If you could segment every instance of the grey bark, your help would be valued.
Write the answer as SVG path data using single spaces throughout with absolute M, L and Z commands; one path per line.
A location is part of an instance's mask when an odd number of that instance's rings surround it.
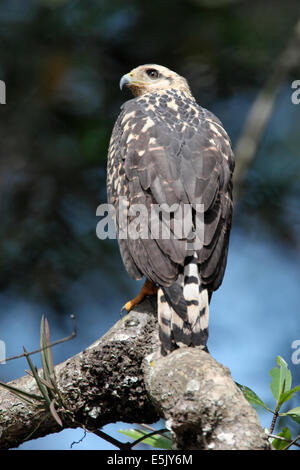
M 67 407 L 58 411 L 63 423 L 63 428 L 74 428 L 80 426 L 92 431 L 112 422 L 119 421 L 130 423 L 153 423 L 163 416 L 174 437 L 174 449 L 266 449 L 270 447 L 266 436 L 262 430 L 255 411 L 248 403 L 231 378 L 229 370 L 215 361 L 209 354 L 197 348 L 186 348 L 177 350 L 162 359 L 159 353 L 159 342 L 155 314 L 156 306 L 148 299 L 134 311 L 122 319 L 106 334 L 92 345 L 75 356 L 56 366 L 55 370 L 59 388 Z M 47 410 L 28 405 L 0 386 L 0 449 L 15 448 L 26 440 L 44 436 L 62 429 Z M 38 394 L 34 379 L 29 376 L 24 376 L 10 383 L 20 388 Z

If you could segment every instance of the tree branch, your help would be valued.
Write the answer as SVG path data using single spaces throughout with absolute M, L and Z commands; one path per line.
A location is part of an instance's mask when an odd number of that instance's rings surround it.
M 135 310 L 122 319 L 100 339 L 80 353 L 55 367 L 57 383 L 67 408 L 58 410 L 64 428 L 74 428 L 80 426 L 92 431 L 112 422 L 121 421 L 132 423 L 154 423 L 161 417 L 165 418 L 167 427 L 172 431 L 175 449 L 269 449 L 267 437 L 262 430 L 255 412 L 245 399 L 231 378 L 228 369 L 218 363 L 208 354 L 196 348 L 186 348 L 177 350 L 162 359 L 159 354 L 160 347 L 157 331 L 155 302 L 148 299 Z M 8 390 L 0 388 L 0 449 L 4 449 L 16 447 L 29 438 L 38 438 L 62 429 L 54 419 L 49 411 L 23 402 Z M 24 376 L 10 383 L 28 392 L 38 394 L 35 380 L 30 376 Z

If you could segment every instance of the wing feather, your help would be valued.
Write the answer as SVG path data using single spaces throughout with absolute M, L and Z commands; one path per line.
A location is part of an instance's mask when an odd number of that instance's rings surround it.
M 125 103 L 113 131 L 109 153 L 109 166 L 114 172 L 117 183 L 113 180 L 112 176 L 108 177 L 108 190 L 111 194 L 110 199 L 116 204 L 120 194 L 129 198 L 129 205 L 137 202 L 145 204 L 150 215 L 152 204 L 190 204 L 195 208 L 197 204 L 204 204 L 204 246 L 197 252 L 202 279 L 210 291 L 216 289 L 222 279 L 226 263 L 228 236 L 230 228 L 232 208 L 231 179 L 234 163 L 229 139 L 219 120 L 211 113 L 197 105 L 195 101 L 181 93 L 178 100 L 184 104 L 176 111 L 168 106 L 149 105 L 147 95 Z M 150 235 L 150 226 L 147 226 L 149 239 L 123 240 L 119 246 L 128 271 L 134 278 L 141 272 L 149 278 L 163 286 L 171 285 L 177 277 L 186 255 L 186 237 L 169 239 L 152 239 Z M 171 233 L 174 229 L 175 212 L 171 217 Z M 172 99 L 177 99 L 172 91 Z M 123 166 L 123 174 L 119 169 Z

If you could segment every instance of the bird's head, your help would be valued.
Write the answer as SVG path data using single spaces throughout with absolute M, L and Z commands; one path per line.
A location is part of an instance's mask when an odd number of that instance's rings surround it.
M 184 92 L 190 94 L 190 90 L 186 80 L 176 73 L 163 66 L 154 64 L 145 64 L 147 65 L 142 65 L 123 75 L 120 81 L 120 89 L 126 86 L 130 89 L 134 96 L 139 96 L 150 92 L 155 92 L 159 90 L 165 90 L 173 88 Z

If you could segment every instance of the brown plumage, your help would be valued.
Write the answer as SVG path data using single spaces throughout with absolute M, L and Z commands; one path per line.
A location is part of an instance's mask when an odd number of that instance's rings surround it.
M 128 213 L 133 204 L 143 204 L 149 215 L 153 204 L 163 204 L 192 207 L 192 218 L 185 233 L 179 238 L 173 235 L 177 211 L 171 211 L 171 239 L 151 237 L 149 219 L 142 228 L 149 238 L 119 238 L 119 245 L 124 264 L 129 274 L 135 279 L 140 279 L 144 276 L 158 286 L 158 313 L 162 351 L 166 353 L 179 346 L 206 346 L 208 331 L 208 303 L 212 293 L 221 285 L 225 269 L 232 215 L 232 175 L 234 163 L 230 140 L 221 123 L 212 113 L 197 104 L 184 78 L 164 67 L 152 64 L 138 67 L 122 77 L 120 87 L 128 86 L 136 97 L 126 102 L 122 107 L 112 133 L 108 154 L 107 188 L 109 201 L 116 209 L 116 223 L 119 230 L 121 215 L 130 223 L 134 218 Z M 199 204 L 203 204 L 204 232 L 200 232 L 196 210 Z M 200 245 L 188 244 L 187 239 L 191 236 L 201 241 Z M 120 213 L 118 205 L 120 198 L 125 201 Z

